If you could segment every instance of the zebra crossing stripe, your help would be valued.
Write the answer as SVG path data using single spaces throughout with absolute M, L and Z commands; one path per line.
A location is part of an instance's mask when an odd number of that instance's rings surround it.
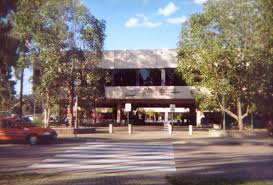
M 162 143 L 155 142 L 155 143 L 150 142 L 148 143 L 125 143 L 97 142 L 88 142 L 79 146 L 71 148 L 65 151 L 61 154 L 57 154 L 51 159 L 45 159 L 40 163 L 31 165 L 30 168 L 35 169 L 56 169 L 65 171 L 70 170 L 80 170 L 105 171 L 120 171 L 124 170 L 129 171 L 142 171 L 169 172 L 176 171 L 173 150 L 173 146 Z
M 65 164 L 71 163 L 76 164 L 74 163 L 83 164 L 103 164 L 117 164 L 121 163 L 132 164 L 144 165 L 142 164 L 159 165 L 157 164 L 166 165 L 174 165 L 176 164 L 172 161 L 159 161 L 155 160 L 151 161 L 152 160 L 146 161 L 141 160 L 137 161 L 125 160 L 124 159 L 116 160 L 111 159 L 105 160 L 106 159 L 97 160 L 93 160 L 75 159 L 47 159 L 42 162 L 55 163 L 67 163 Z

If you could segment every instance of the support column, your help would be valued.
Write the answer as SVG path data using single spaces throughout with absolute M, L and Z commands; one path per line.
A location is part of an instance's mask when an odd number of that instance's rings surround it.
M 165 69 L 161 69 L 161 86 L 165 86 L 166 82 L 166 73 Z
M 114 82 L 115 78 L 115 75 L 116 71 L 114 70 L 112 70 L 111 75 L 112 81 L 111 82 L 111 86 L 115 86 L 115 80 Z
M 165 112 L 163 113 L 165 113 L 164 118 L 164 130 L 168 130 L 169 128 L 168 114 L 167 108 L 165 108 Z
M 121 122 L 121 103 L 118 103 L 117 106 L 117 118 L 116 122 L 119 123 Z
M 164 121 L 167 122 L 168 122 L 168 112 L 165 108 L 164 117 Z

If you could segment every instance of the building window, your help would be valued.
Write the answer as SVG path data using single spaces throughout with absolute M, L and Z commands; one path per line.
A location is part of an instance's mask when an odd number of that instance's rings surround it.
M 161 71 L 158 69 L 140 69 L 138 70 L 139 80 L 139 85 L 142 86 L 160 86 L 161 84 Z
M 134 69 L 118 69 L 113 71 L 114 73 L 114 81 L 113 85 L 116 86 L 136 86 L 136 70 Z
M 169 69 L 165 69 L 166 73 L 166 80 L 165 85 L 170 86 L 187 86 L 186 82 L 181 77 L 177 72 L 176 69 L 172 68 L 167 68 Z

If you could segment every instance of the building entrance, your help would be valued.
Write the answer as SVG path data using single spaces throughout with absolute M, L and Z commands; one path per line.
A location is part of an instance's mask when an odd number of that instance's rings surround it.
M 100 113 L 96 113 L 105 116 L 100 116 L 98 122 L 105 123 L 111 123 L 114 125 L 128 125 L 128 115 L 129 117 L 129 123 L 135 125 L 158 126 L 162 126 L 166 123 L 171 123 L 175 126 L 192 125 L 196 125 L 196 111 L 194 103 L 175 104 L 176 107 L 173 113 L 170 108 L 170 104 L 167 102 L 161 105 L 159 99 L 156 104 L 154 99 L 153 102 L 155 103 L 150 103 L 146 100 L 142 101 L 147 103 L 134 102 L 134 103 L 127 101 L 122 102 L 118 102 L 116 105 L 108 106 L 108 108 L 99 108 L 102 110 L 108 110 L 108 112 Z M 129 113 L 125 111 L 125 104 L 129 102 L 133 106 Z

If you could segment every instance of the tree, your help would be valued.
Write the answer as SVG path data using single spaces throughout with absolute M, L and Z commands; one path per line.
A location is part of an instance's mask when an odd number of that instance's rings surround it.
M 85 90 L 90 90 L 89 94 L 91 98 L 96 90 L 96 82 L 99 78 L 97 67 L 102 57 L 102 52 L 105 33 L 104 35 L 105 26 L 104 21 L 97 20 L 88 10 L 84 5 L 77 0 L 63 0 L 59 1 L 51 0 L 44 0 L 40 1 L 30 0 L 21 0 L 18 5 L 18 12 L 14 17 L 16 26 L 21 34 L 31 34 L 27 37 L 29 40 L 31 51 L 31 57 L 34 65 L 39 72 L 39 77 L 34 80 L 34 91 L 37 97 L 44 101 L 45 124 L 47 125 L 50 114 L 50 109 L 63 98 L 59 94 L 64 94 L 68 96 L 68 103 L 71 111 L 74 103 L 75 92 L 74 79 L 81 78 L 87 88 L 82 88 L 81 91 Z M 72 110 L 70 116 L 70 124 L 72 127 Z M 81 69 L 76 69 L 79 65 Z
M 259 0 L 261 1 L 257 1 L 257 7 L 263 18 L 258 23 L 258 32 L 260 36 L 259 38 L 259 42 L 263 43 L 263 49 L 261 53 L 261 56 L 268 69 L 267 70 L 266 77 L 267 77 L 266 81 L 270 83 L 263 83 L 264 87 L 260 89 L 258 94 L 254 97 L 255 102 L 257 102 L 257 113 L 263 116 L 267 119 L 269 119 L 273 120 L 273 104 L 269 102 L 273 102 L 273 71 L 272 73 L 273 65 L 273 11 L 273 1 L 271 0 L 264 0 L 266 1 Z
M 1 45 L 0 50 L 0 110 L 4 110 L 10 108 L 10 105 L 12 100 L 15 93 L 14 87 L 15 83 L 11 78 L 12 78 L 12 67 L 15 66 L 17 58 L 16 52 L 18 44 L 18 40 L 13 37 L 12 38 L 11 32 L 13 27 L 12 24 L 12 20 L 10 19 L 10 15 L 12 11 L 16 10 L 16 5 L 17 1 L 15 0 L 1 0 L 0 3 L 0 41 Z
M 178 70 L 189 85 L 193 86 L 194 95 L 200 107 L 205 108 L 212 106 L 218 108 L 224 111 L 238 122 L 239 130 L 243 130 L 243 120 L 255 106 L 257 102 L 255 98 L 260 92 L 268 93 L 268 87 L 273 85 L 271 84 L 272 76 L 272 35 L 263 33 L 264 29 L 272 29 L 272 18 L 268 19 L 268 14 L 264 15 L 263 0 L 258 0 L 254 1 L 246 0 L 238 1 L 234 0 L 228 1 L 220 0 L 216 1 L 210 0 L 204 5 L 204 12 L 193 14 L 187 22 L 183 25 L 181 35 L 178 51 L 179 64 L 178 65 Z M 268 40 L 271 36 L 271 44 Z

